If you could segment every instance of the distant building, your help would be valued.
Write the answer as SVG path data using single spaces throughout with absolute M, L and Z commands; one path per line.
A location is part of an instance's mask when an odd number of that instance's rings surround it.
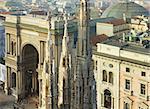
M 120 36 L 124 35 L 122 34 L 124 33 L 128 33 L 130 29 L 129 30 L 129 25 L 122 19 L 114 19 L 104 22 L 98 22 L 97 25 L 96 29 L 97 31 L 96 30 L 97 34 L 96 32 L 97 35 L 104 34 L 110 37 L 115 35 Z
M 5 2 L 0 2 L 1 6 L 1 8 L 8 10 L 14 9 L 23 8 L 24 7 L 22 3 L 18 1 L 3 1 Z
M 140 16 L 135 16 L 131 18 L 130 27 L 130 28 L 134 28 L 135 30 L 139 32 L 148 31 L 148 23 L 150 20 L 149 21 L 148 17 Z
M 123 18 L 125 14 L 126 18 L 131 18 L 131 17 L 140 15 L 149 16 L 149 14 L 148 10 L 147 10 L 142 6 L 136 3 L 132 2 L 118 2 L 120 3 L 116 3 L 107 8 L 104 12 L 101 17 L 104 18 L 109 17 L 113 17 L 121 19 L 123 19 Z
M 110 37 L 115 35 L 117 36 L 121 36 L 121 38 L 123 34 L 125 34 L 129 33 L 131 29 L 134 29 L 135 31 L 140 33 L 141 32 L 148 31 L 148 17 L 140 16 L 135 16 L 133 17 L 129 19 L 128 18 L 129 22 L 125 19 L 124 20 L 122 19 L 111 19 L 107 21 L 99 22 L 97 23 L 96 30 L 96 34 L 99 35 L 104 34 Z

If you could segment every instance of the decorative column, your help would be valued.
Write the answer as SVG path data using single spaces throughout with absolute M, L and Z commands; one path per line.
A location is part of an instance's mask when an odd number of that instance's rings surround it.
M 11 83 L 10 85 L 11 81 L 10 79 L 11 75 L 11 68 L 7 66 L 7 71 L 6 69 L 7 73 L 6 76 L 5 89 L 5 93 L 8 95 L 11 93 L 9 92 L 10 90 L 10 87 Z
M 24 97 L 23 90 L 22 92 L 23 86 L 23 81 L 22 83 L 23 79 L 22 81 L 23 77 L 22 72 L 23 74 L 22 70 L 22 66 L 20 65 L 21 63 L 21 56 L 20 58 L 21 50 L 21 42 L 20 27 L 20 21 L 21 23 L 20 19 L 21 21 L 20 16 L 15 17 L 17 18 L 16 29 L 16 54 L 17 60 L 16 64 L 17 62 L 16 71 L 17 69 L 16 73 L 17 71 L 16 76 L 16 80 L 17 78 L 16 83 L 17 83 L 16 88 L 16 92 L 18 97 L 17 98 L 18 100 Z

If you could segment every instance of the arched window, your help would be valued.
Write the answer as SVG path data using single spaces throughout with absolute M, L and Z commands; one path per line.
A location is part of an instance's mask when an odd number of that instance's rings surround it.
M 110 91 L 106 89 L 104 92 L 104 107 L 110 109 L 111 109 L 111 92 Z
M 129 103 L 124 103 L 124 109 L 130 109 L 130 107 Z
M 11 41 L 11 53 L 12 55 L 16 55 L 16 42 L 15 41 Z
M 16 73 L 13 72 L 12 75 L 12 88 L 15 88 L 16 86 Z
M 107 82 L 107 74 L 106 70 L 103 70 L 103 81 Z
M 112 83 L 113 85 L 113 73 L 111 72 L 109 72 L 109 83 Z

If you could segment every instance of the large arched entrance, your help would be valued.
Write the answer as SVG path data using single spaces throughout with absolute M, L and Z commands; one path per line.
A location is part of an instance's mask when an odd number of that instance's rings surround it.
M 29 44 L 28 44 L 24 46 L 22 52 L 22 63 L 23 67 L 22 65 L 23 71 L 23 85 L 24 89 L 25 97 L 28 97 L 30 95 L 38 95 L 39 91 L 38 75 L 37 70 L 36 70 L 38 67 L 39 60 L 39 56 L 38 52 L 35 47 Z

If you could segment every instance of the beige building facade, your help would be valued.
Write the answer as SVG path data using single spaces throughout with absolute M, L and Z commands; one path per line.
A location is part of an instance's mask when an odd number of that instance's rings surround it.
M 16 100 L 20 100 L 28 98 L 31 94 L 36 96 L 38 102 L 37 103 L 40 109 L 45 109 L 48 101 L 47 96 L 49 92 L 48 89 L 49 85 L 50 87 L 49 80 L 49 75 L 45 73 L 44 75 L 43 73 L 43 69 L 44 61 L 46 54 L 46 48 L 48 32 L 49 22 L 45 19 L 40 17 L 40 16 L 35 18 L 28 16 L 23 16 L 19 17 L 15 16 L 7 15 L 5 20 L 6 42 L 6 52 L 5 56 L 7 71 L 7 78 L 5 84 L 5 90 L 6 94 L 11 94 L 15 96 Z M 53 80 L 55 84 L 53 84 L 53 87 L 55 87 L 53 98 L 53 100 L 57 100 L 57 87 L 56 89 L 57 83 L 57 73 L 59 64 L 61 49 L 61 42 L 63 34 L 63 22 L 57 20 L 59 19 L 52 18 L 51 25 L 51 37 L 53 42 L 53 46 L 55 59 L 54 58 L 55 65 L 54 69 L 55 69 Z M 72 47 L 73 40 L 75 29 L 73 21 L 72 24 L 68 23 L 69 28 L 68 27 L 68 32 L 70 40 L 70 47 Z M 57 103 L 54 101 L 52 102 L 55 102 L 54 106 L 57 107 Z M 58 22 L 59 22 L 59 26 L 58 27 Z M 73 29 L 71 31 L 70 28 L 71 28 Z
M 112 47 L 108 45 L 101 45 L 101 48 L 98 44 L 98 47 L 96 53 L 95 51 L 93 56 L 94 64 L 94 73 L 96 82 L 97 96 L 97 109 L 120 109 L 119 106 L 119 78 L 120 64 L 120 60 L 112 59 L 114 58 L 105 57 L 104 52 L 109 53 L 111 52 L 106 50 L 109 49 L 111 49 L 113 54 L 116 55 L 118 55 L 118 48 L 116 47 Z M 102 52 L 102 55 L 98 55 L 101 54 Z
M 59 73 L 59 69 L 64 69 L 58 67 L 63 60 L 61 56 L 61 53 L 66 51 L 61 47 L 64 47 L 62 39 L 64 34 L 64 19 L 56 17 L 52 17 L 50 22 L 48 21 L 46 16 L 41 16 L 31 17 L 31 15 L 24 16 L 20 16 L 6 15 L 5 17 L 6 41 L 6 56 L 5 56 L 7 71 L 7 79 L 5 83 L 5 90 L 6 94 L 11 94 L 15 96 L 18 102 L 28 98 L 28 96 L 33 95 L 37 98 L 37 104 L 40 109 L 46 109 L 52 107 L 52 109 L 58 109 L 58 97 L 64 97 L 62 87 L 64 88 L 63 82 L 59 83 L 62 79 L 61 78 L 61 70 Z M 93 98 L 89 100 L 91 101 L 87 101 L 87 94 L 92 95 L 92 79 L 88 80 L 88 75 L 86 74 L 86 81 L 80 82 L 81 76 L 85 76 L 83 74 L 83 70 L 85 70 L 87 63 L 92 61 L 86 56 L 83 56 L 83 60 L 79 57 L 78 61 L 82 61 L 83 64 L 82 72 L 80 72 L 80 68 L 76 69 L 77 65 L 77 60 L 76 56 L 77 50 L 75 46 L 77 35 L 77 20 L 71 19 L 73 20 L 68 20 L 67 27 L 65 29 L 68 35 L 69 39 L 69 43 L 66 43 L 69 47 L 71 55 L 71 64 L 72 70 L 71 77 L 74 81 L 68 80 L 71 84 L 68 89 L 66 85 L 66 90 L 72 90 L 70 98 L 71 102 L 68 104 L 69 108 L 75 109 L 90 107 L 91 109 L 93 105 L 92 102 Z M 84 55 L 89 47 L 85 48 L 89 41 L 89 35 L 84 35 L 88 32 L 91 34 L 95 34 L 94 30 L 89 32 L 91 27 L 95 29 L 96 21 L 92 20 L 90 24 L 90 20 L 86 22 L 82 24 L 82 20 L 87 18 L 85 11 L 79 20 L 82 25 L 79 34 L 80 34 L 80 39 L 79 37 L 80 42 L 84 42 L 83 44 L 79 43 L 78 47 L 81 56 L 84 48 Z M 48 53 L 47 44 L 52 42 L 51 50 L 53 51 L 51 55 L 53 55 L 53 69 L 50 61 L 48 58 Z M 85 95 L 81 97 L 81 94 L 83 94 L 84 87 L 87 89 Z M 84 2 L 84 7 L 86 7 L 87 1 L 81 1 Z M 48 41 L 48 36 L 51 37 L 51 42 Z M 86 23 L 89 27 L 88 30 L 84 24 Z M 89 85 L 87 86 L 83 86 L 82 82 L 83 83 Z M 62 104 L 62 105 L 66 105 L 66 102 Z M 49 27 L 51 23 L 51 29 Z M 90 53 L 88 57 L 91 57 Z M 86 42 L 86 38 L 88 42 Z M 82 90 L 78 91 L 82 88 Z M 82 45 L 83 47 L 79 46 Z M 93 69 L 86 69 L 89 70 Z M 80 65 L 77 66 L 80 67 Z
M 150 72 L 150 49 L 148 48 L 144 48 L 139 44 L 135 46 L 135 42 L 131 43 L 120 42 L 115 39 L 107 39 L 106 41 L 97 44 L 97 49 L 94 50 L 93 59 L 95 64 L 94 65 L 94 73 L 96 81 L 97 93 L 97 108 L 100 109 L 108 109 L 106 108 L 115 109 L 149 109 L 150 107 L 150 101 L 149 97 L 150 93 L 149 87 L 150 88 L 149 78 L 150 78 L 149 74 Z
M 120 36 L 124 35 L 122 34 L 124 33 L 128 33 L 130 29 L 130 27 L 128 23 L 122 19 L 113 19 L 105 22 L 101 22 L 97 23 L 97 27 L 96 25 L 97 30 L 96 33 L 97 35 L 104 34 L 110 37 L 115 35 Z

